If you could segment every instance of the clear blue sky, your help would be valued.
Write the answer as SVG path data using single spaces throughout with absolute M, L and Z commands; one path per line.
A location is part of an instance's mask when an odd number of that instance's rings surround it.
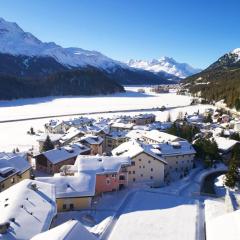
M 240 4 L 240 0 L 0 0 L 0 16 L 9 21 L 17 22 L 24 30 L 32 33 L 40 39 L 44 41 L 53 41 L 65 47 L 75 46 L 91 50 L 97 50 L 112 58 L 125 61 L 131 58 L 138 59 L 147 59 L 158 58 L 162 56 L 170 56 L 181 62 L 187 62 L 196 67 L 205 67 L 214 61 L 224 53 L 240 46 L 240 18 L 239 14 Z

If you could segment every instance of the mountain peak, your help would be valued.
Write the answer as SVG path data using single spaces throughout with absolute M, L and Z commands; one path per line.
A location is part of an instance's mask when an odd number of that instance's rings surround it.
M 192 75 L 200 71 L 200 69 L 196 69 L 185 63 L 179 63 L 174 59 L 173 58 L 164 56 L 164 57 L 159 58 L 159 60 L 155 59 L 150 60 L 152 61 L 139 60 L 135 60 L 131 59 L 128 63 L 129 66 L 135 68 L 141 69 L 149 71 L 156 73 L 164 72 L 164 73 L 176 76 L 180 78 L 184 78 L 188 76 Z
M 240 48 L 237 48 L 235 49 L 230 53 L 233 54 L 236 56 L 236 59 L 234 60 L 239 61 L 240 59 Z

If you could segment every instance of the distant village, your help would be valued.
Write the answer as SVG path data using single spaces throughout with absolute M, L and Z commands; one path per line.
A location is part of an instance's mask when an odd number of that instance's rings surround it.
M 221 108 L 207 108 L 204 113 L 195 112 L 192 116 L 180 111 L 176 121 L 172 121 L 170 113 L 165 122 L 156 121 L 156 117 L 153 113 L 130 116 L 126 115 L 109 118 L 100 117 L 96 119 L 85 117 L 79 117 L 66 120 L 52 119 L 44 124 L 45 132 L 38 136 L 38 150 L 31 150 L 24 153 L 15 148 L 11 153 L 0 152 L 0 233 L 7 239 L 58 239 L 51 238 L 53 229 L 49 229 L 53 220 L 58 213 L 68 211 L 77 211 L 87 209 L 93 209 L 99 198 L 103 197 L 105 192 L 117 192 L 136 187 L 146 186 L 150 188 L 160 188 L 188 175 L 197 165 L 201 164 L 208 168 L 214 168 L 219 161 L 228 164 L 231 159 L 233 150 L 239 146 L 240 136 L 240 121 L 239 117 Z M 78 222 L 73 220 L 63 224 L 63 228 L 70 233 L 75 225 L 75 231 L 84 232 L 86 239 L 98 239 Z M 36 135 L 34 125 L 27 134 Z M 159 88 L 152 91 L 162 92 L 168 90 Z M 28 225 L 34 225 L 30 230 Z M 57 229 L 54 236 L 58 236 Z

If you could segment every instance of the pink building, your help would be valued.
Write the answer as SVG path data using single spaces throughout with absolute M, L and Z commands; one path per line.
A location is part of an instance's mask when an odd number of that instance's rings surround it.
M 78 173 L 90 173 L 96 175 L 96 194 L 100 194 L 105 192 L 116 191 L 128 185 L 128 172 L 125 166 L 129 166 L 131 163 L 130 157 L 106 156 L 78 156 L 74 166 L 75 176 Z

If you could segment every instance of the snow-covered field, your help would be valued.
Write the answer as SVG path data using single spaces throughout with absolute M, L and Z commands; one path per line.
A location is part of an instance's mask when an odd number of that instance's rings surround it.
M 162 239 L 167 240 L 193 240 L 196 236 L 197 206 L 194 200 L 186 198 L 147 192 L 137 192 L 119 219 L 110 236 L 110 240 L 130 239 L 147 240 L 147 239 L 156 240 Z
M 157 120 L 164 121 L 167 119 L 168 112 L 170 112 L 172 119 L 174 120 L 180 112 L 191 114 L 197 111 L 203 112 L 210 105 L 203 105 L 189 106 L 191 99 L 187 96 L 181 96 L 174 93 L 164 94 L 158 94 L 150 93 L 150 88 L 144 87 L 146 94 L 136 92 L 140 87 L 126 87 L 127 93 L 115 94 L 107 96 L 89 97 L 75 97 L 53 98 L 30 99 L 26 99 L 11 101 L 0 101 L 0 120 L 15 119 L 65 114 L 84 112 L 93 112 L 108 111 L 132 109 L 132 110 L 137 109 L 160 107 L 164 105 L 167 107 L 176 107 L 168 111 L 161 112 L 159 111 L 149 111 L 147 112 L 152 112 L 157 116 Z M 31 136 L 26 134 L 30 127 L 33 127 L 35 131 L 39 130 L 43 131 L 43 125 L 51 119 L 39 119 L 34 120 L 6 123 L 0 123 L 0 151 L 11 151 L 17 147 L 22 151 L 28 150 L 33 146 L 37 148 L 36 136 Z M 129 112 L 125 113 L 124 111 L 120 113 L 111 113 L 88 115 L 90 117 L 110 117 L 114 115 L 121 115 L 125 114 L 129 115 L 133 115 L 146 112 L 147 111 Z M 71 117 L 61 117 L 57 119 L 68 119 Z
M 150 93 L 146 87 L 146 93 L 137 93 L 137 87 L 127 87 L 125 93 L 120 93 L 104 96 L 82 97 L 50 97 L 30 99 L 23 99 L 12 101 L 0 101 L 0 120 L 4 120 L 13 119 L 37 117 L 48 116 L 63 114 L 82 113 L 107 111 L 137 109 L 160 107 L 164 104 L 166 107 L 187 106 L 190 102 L 190 98 L 187 96 L 181 96 L 174 93 L 166 94 L 158 94 Z

